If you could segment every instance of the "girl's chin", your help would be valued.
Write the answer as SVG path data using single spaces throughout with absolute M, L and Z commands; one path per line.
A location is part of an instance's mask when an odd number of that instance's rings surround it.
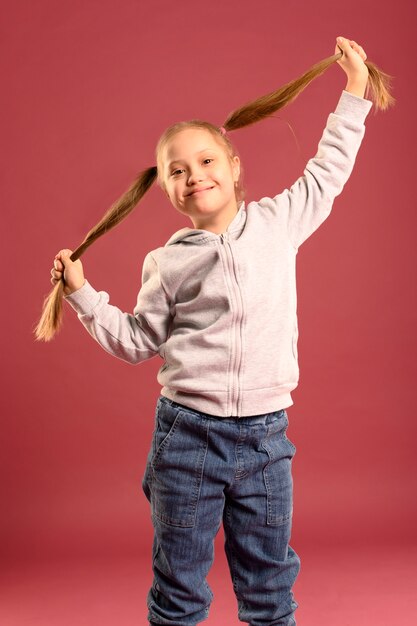
M 218 212 L 219 208 L 219 207 L 213 205 L 213 203 L 203 202 L 197 202 L 193 207 L 189 207 L 189 211 L 192 213 L 193 212 L 204 213 L 212 213 L 214 214 Z

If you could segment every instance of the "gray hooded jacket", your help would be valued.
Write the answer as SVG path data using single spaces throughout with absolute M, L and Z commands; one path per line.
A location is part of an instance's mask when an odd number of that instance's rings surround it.
M 365 131 L 364 121 L 372 105 L 371 101 L 343 91 L 334 113 L 330 113 L 315 157 L 309 160 L 303 174 L 290 188 L 275 196 L 241 204 L 236 215 L 224 233 L 218 234 L 205 230 L 184 228 L 172 235 L 165 245 L 149 252 L 144 259 L 141 286 L 132 315 L 109 304 L 109 295 L 103 291 L 96 291 L 87 279 L 82 287 L 65 298 L 93 338 L 109 353 L 132 364 L 140 363 L 159 354 L 164 361 L 156 377 L 162 386 L 161 394 L 181 404 L 218 417 L 247 416 L 275 411 L 292 405 L 291 391 L 296 388 L 299 378 L 297 346 L 298 334 L 296 280 L 296 257 L 299 246 L 314 232 L 330 213 L 334 199 L 342 190 L 350 174 Z

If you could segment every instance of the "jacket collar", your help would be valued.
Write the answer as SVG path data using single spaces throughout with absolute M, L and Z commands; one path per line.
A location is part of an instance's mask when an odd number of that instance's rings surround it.
M 197 244 L 210 243 L 214 243 L 219 239 L 221 235 L 202 229 L 196 229 L 185 227 L 175 232 L 166 243 L 165 246 L 176 244 L 181 242 Z M 245 202 L 242 200 L 238 211 L 230 224 L 225 231 L 231 239 L 237 239 L 243 230 L 246 222 L 246 211 Z

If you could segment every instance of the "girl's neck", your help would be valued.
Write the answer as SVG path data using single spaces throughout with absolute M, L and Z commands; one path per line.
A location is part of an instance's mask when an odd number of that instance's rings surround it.
M 215 233 L 216 234 L 220 234 L 225 232 L 230 224 L 234 219 L 239 211 L 240 206 L 234 206 L 231 210 L 223 212 L 219 215 L 210 217 L 205 221 L 201 219 L 199 220 L 193 220 L 193 224 L 195 229 L 200 229 Z

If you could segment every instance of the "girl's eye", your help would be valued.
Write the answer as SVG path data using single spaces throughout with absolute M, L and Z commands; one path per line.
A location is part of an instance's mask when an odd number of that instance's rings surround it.
M 176 176 L 180 174 L 185 170 L 179 168 L 171 172 L 172 177 L 173 176 Z M 207 158 L 203 160 L 204 165 L 205 164 L 209 164 L 215 159 L 211 158 Z

